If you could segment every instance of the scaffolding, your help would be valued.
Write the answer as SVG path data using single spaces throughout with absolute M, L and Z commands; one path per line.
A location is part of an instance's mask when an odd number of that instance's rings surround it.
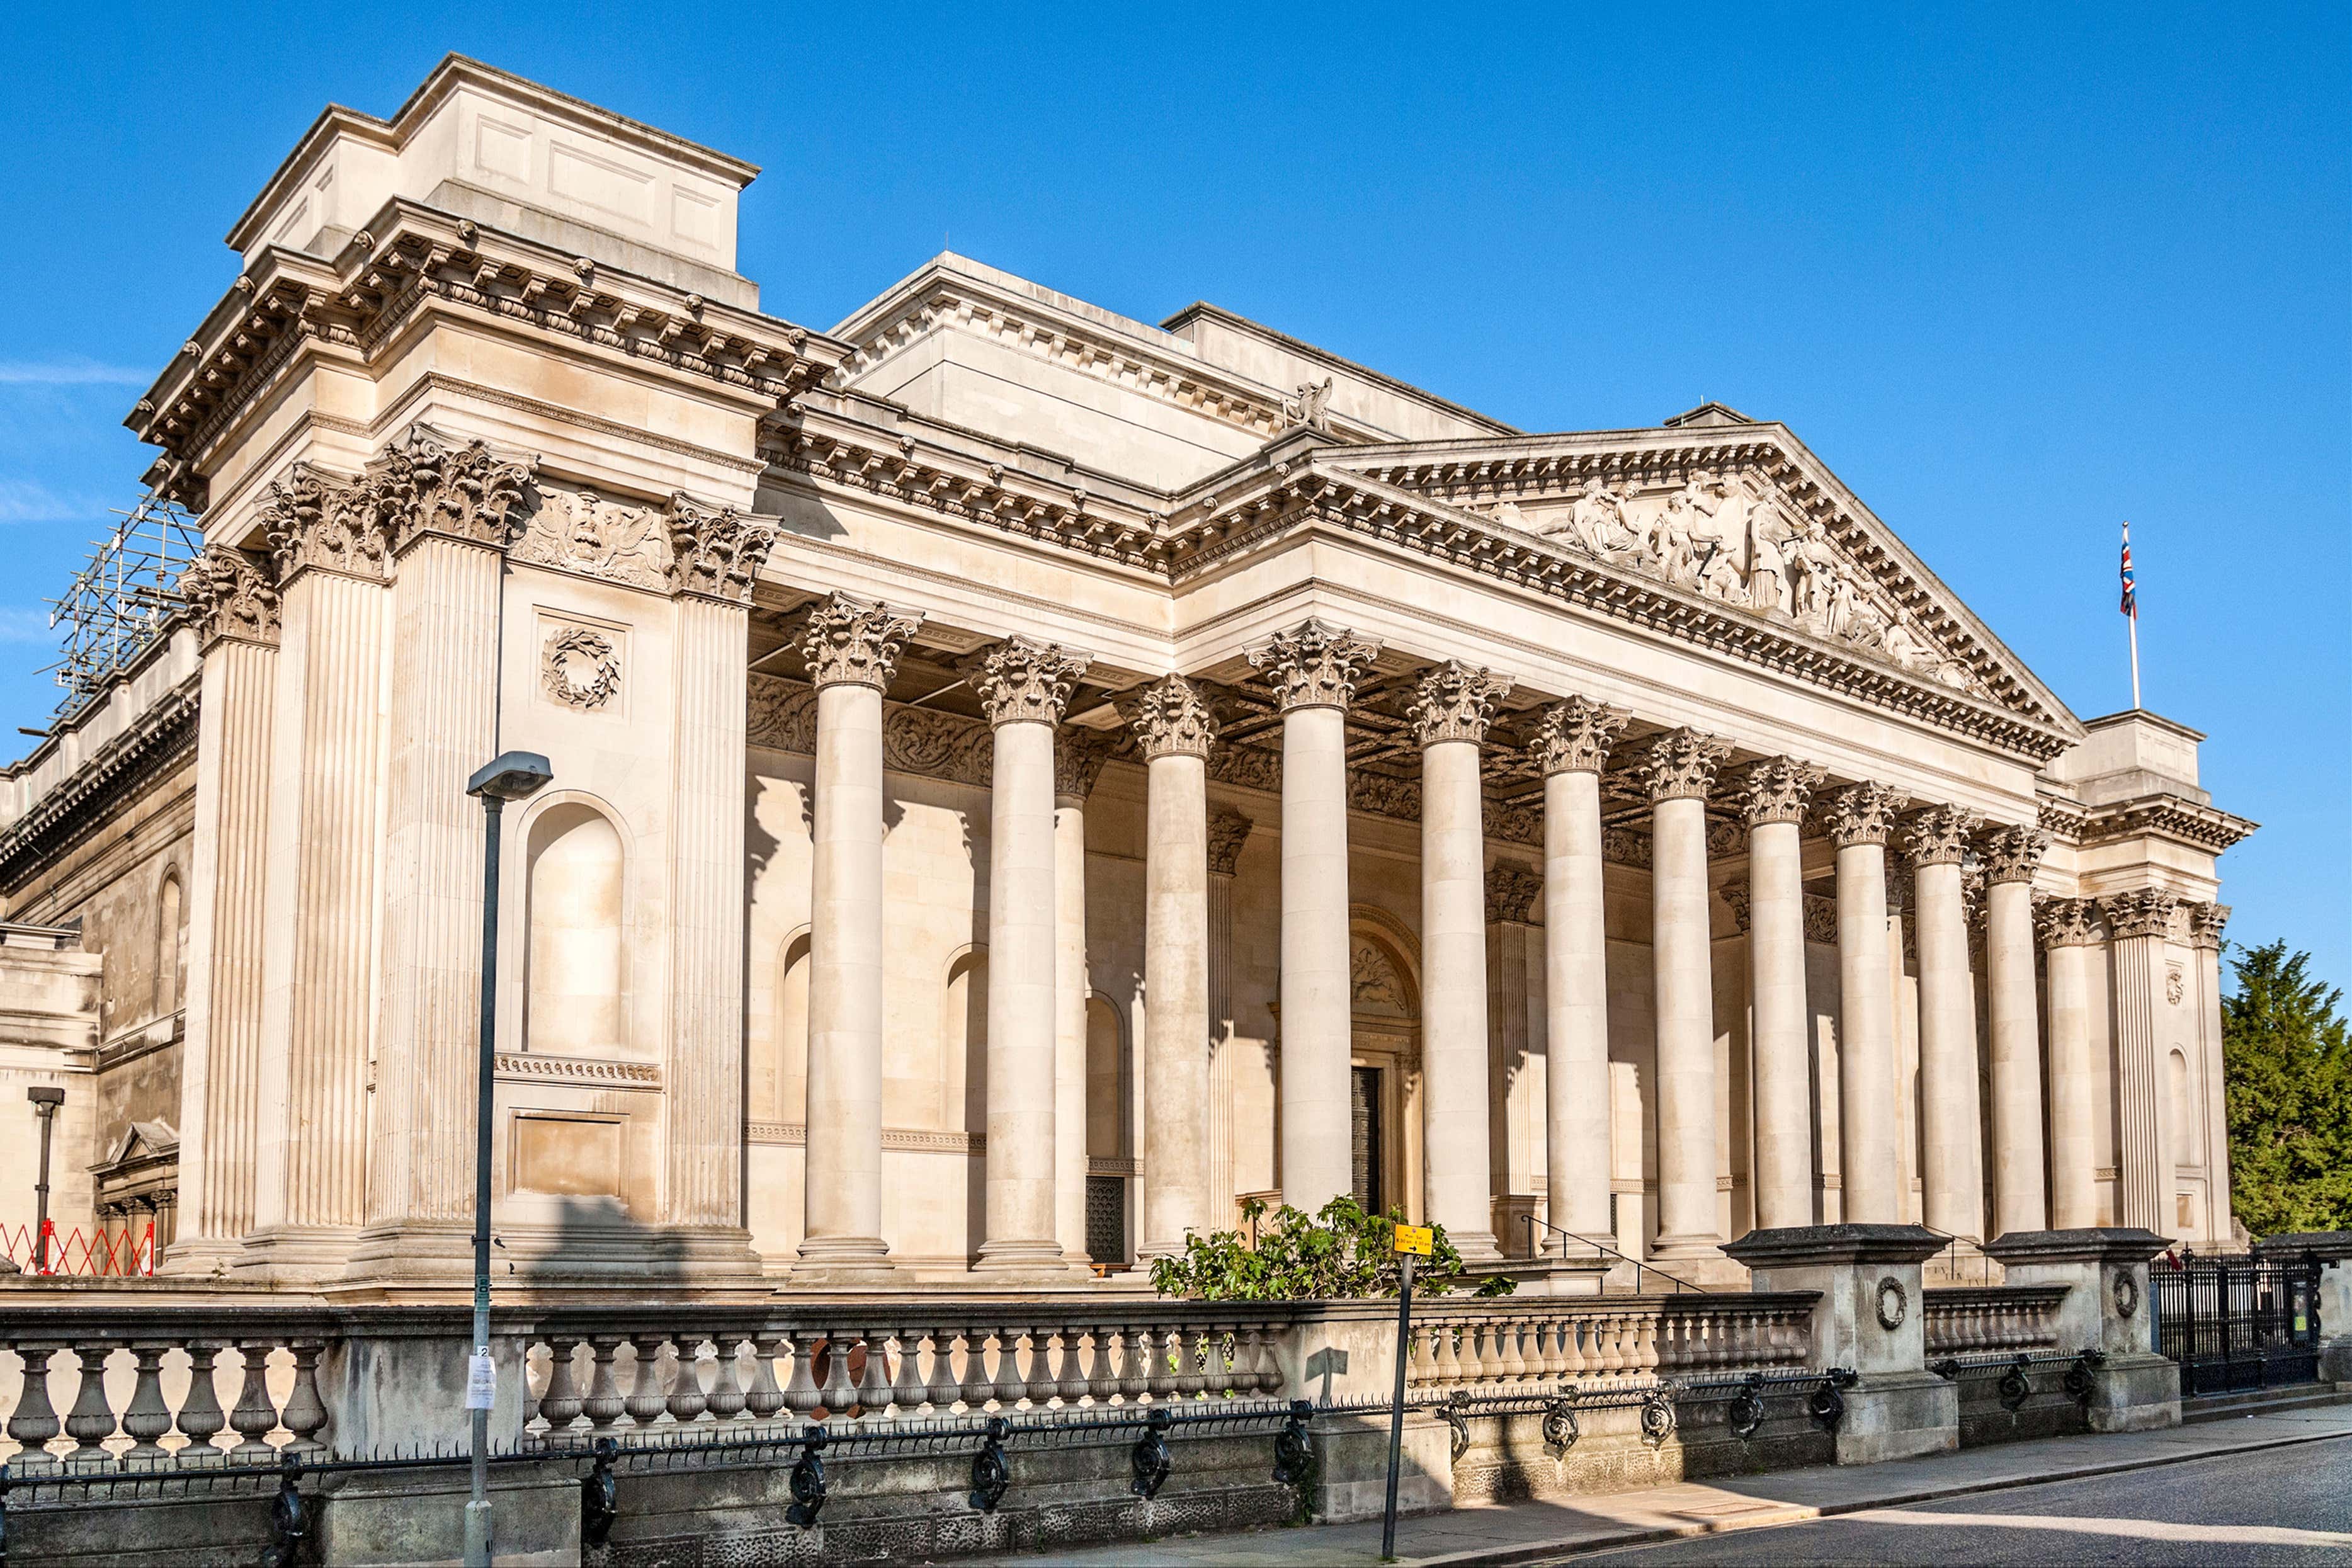
M 110 536 L 95 543 L 89 558 L 61 595 L 49 601 L 51 629 L 61 631 L 61 658 L 45 669 L 65 691 L 53 714 L 57 722 L 68 721 L 97 699 L 158 635 L 184 602 L 177 581 L 203 547 L 199 525 L 179 505 L 151 491 L 130 511 L 116 511 L 121 521 Z

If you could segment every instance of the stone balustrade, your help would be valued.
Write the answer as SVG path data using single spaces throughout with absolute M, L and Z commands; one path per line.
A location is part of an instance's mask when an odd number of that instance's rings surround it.
M 1407 1384 L 1414 1390 L 1442 1390 L 1517 1383 L 1720 1371 L 1802 1368 L 1811 1363 L 1811 1294 L 1672 1295 L 1650 1298 L 1561 1298 L 1428 1307 L 1416 1314 Z
M 2059 1312 L 2068 1287 L 2048 1285 L 1933 1288 L 1925 1290 L 1925 1345 L 1929 1357 L 1959 1356 L 1989 1352 L 2058 1351 Z

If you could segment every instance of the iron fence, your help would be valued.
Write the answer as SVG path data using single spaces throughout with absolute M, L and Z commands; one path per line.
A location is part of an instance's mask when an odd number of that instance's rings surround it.
M 2159 1259 L 2150 1268 L 2157 1351 L 2179 1364 L 2183 1397 L 2313 1381 L 2317 1375 L 2320 1263 L 2313 1254 L 2295 1259 L 2231 1257 L 2200 1258 L 2189 1252 L 2174 1262 Z

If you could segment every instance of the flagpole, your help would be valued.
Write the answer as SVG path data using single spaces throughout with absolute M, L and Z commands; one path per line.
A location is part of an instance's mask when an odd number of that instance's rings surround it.
M 2142 708 L 2140 674 L 2137 634 L 2137 614 L 2128 617 L 2131 671 L 2134 710 L 2138 711 Z

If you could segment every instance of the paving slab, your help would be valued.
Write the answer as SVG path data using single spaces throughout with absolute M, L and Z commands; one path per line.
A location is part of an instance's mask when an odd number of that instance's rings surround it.
M 1967 1449 L 1957 1453 L 1859 1467 L 1821 1467 L 1549 1501 L 1472 1506 L 1399 1521 L 1397 1562 L 1409 1564 L 1449 1565 L 1529 1563 L 1583 1551 L 1748 1529 L 2030 1484 L 2126 1471 L 2263 1448 L 2352 1437 L 2352 1403 L 2266 1413 L 2154 1432 L 2074 1436 Z M 1380 1563 L 1381 1524 L 1375 1521 L 1187 1537 L 1004 1558 L 998 1562 L 1072 1568 L 1346 1568 Z

